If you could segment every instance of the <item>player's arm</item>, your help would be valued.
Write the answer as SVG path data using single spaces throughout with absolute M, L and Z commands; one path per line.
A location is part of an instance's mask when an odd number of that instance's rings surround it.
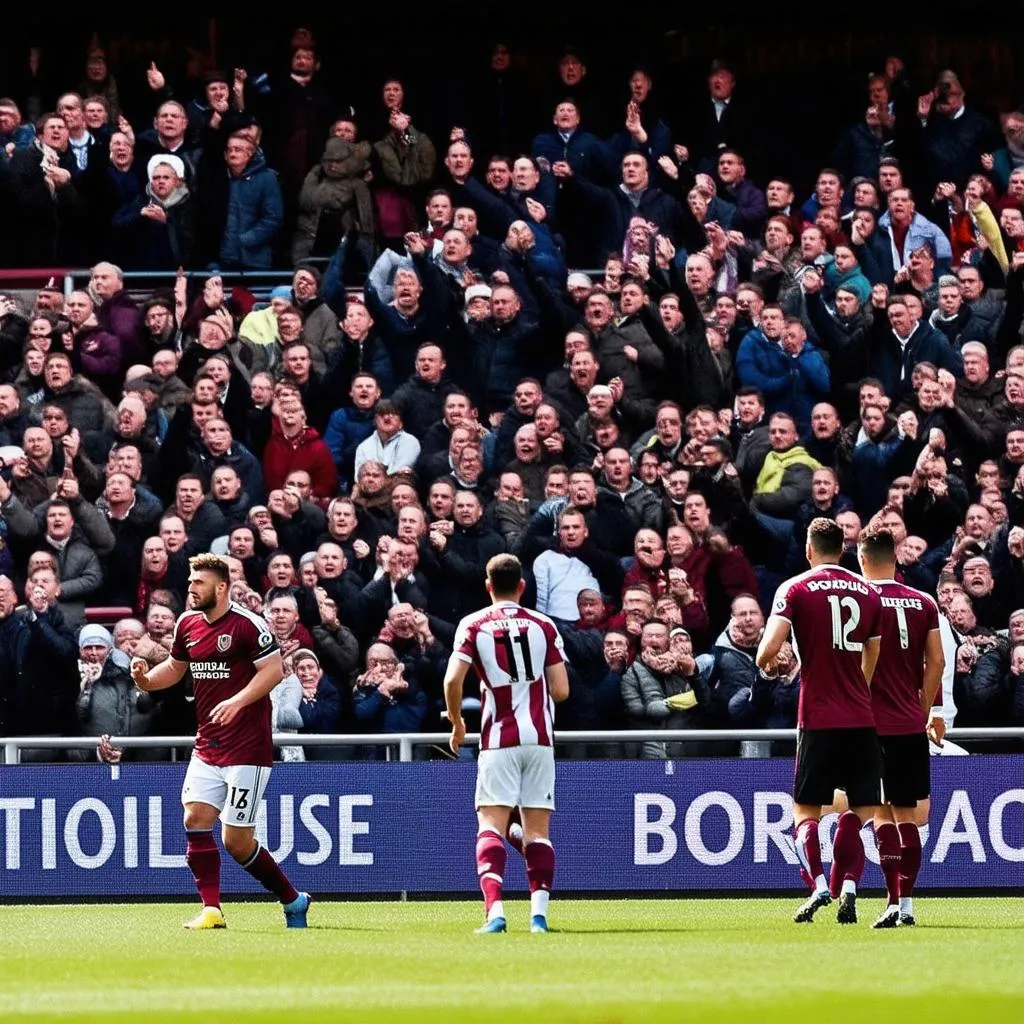
M 866 639 L 863 645 L 861 664 L 862 672 L 868 686 L 870 687 L 877 664 L 880 652 L 881 638 L 877 636 Z
M 279 650 L 275 650 L 258 663 L 258 670 L 249 683 L 232 698 L 242 707 L 255 703 L 267 696 L 280 683 L 284 676 L 283 661 L 282 656 Z
M 557 703 L 565 701 L 569 695 L 569 681 L 564 661 L 550 665 L 545 668 L 545 677 L 549 693 L 553 701 Z
M 924 656 L 924 671 L 921 695 L 922 710 L 927 718 L 926 730 L 930 739 L 937 745 L 941 747 L 945 732 L 945 721 L 940 715 L 932 714 L 931 710 L 937 699 L 942 700 L 939 695 L 945 664 L 941 633 L 939 629 L 934 629 L 927 634 Z
M 131 662 L 131 673 L 133 681 L 138 689 L 149 692 L 170 688 L 180 682 L 188 667 L 188 663 L 169 657 L 147 672 L 146 668 L 147 662 L 141 658 L 133 658 Z
M 783 645 L 788 639 L 791 632 L 791 624 L 789 620 L 777 615 L 771 615 L 768 620 L 758 648 L 755 660 L 758 668 L 763 672 L 770 672 Z
M 217 704 L 210 713 L 210 722 L 215 725 L 229 725 L 243 708 L 267 697 L 283 678 L 284 674 L 282 657 L 280 651 L 275 649 L 255 663 L 258 667 L 256 672 L 248 684 L 231 697 Z
M 461 712 L 464 680 L 471 664 L 456 652 L 449 659 L 443 683 L 447 715 L 452 725 L 452 732 L 449 742 L 452 751 L 457 754 L 465 736 L 465 727 Z

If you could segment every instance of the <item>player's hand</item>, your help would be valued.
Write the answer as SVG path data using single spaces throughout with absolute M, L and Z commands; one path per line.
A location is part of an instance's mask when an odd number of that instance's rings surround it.
M 130 670 L 132 679 L 138 689 L 145 691 L 148 687 L 148 676 L 147 674 L 148 664 L 145 659 L 138 657 L 132 657 L 130 665 Z
M 466 729 L 464 721 L 461 718 L 452 724 L 452 731 L 449 740 L 449 746 L 453 753 L 457 755 L 464 740 L 466 733 Z
M 235 720 L 242 709 L 244 705 L 238 702 L 236 698 L 230 698 L 216 705 L 212 711 L 210 717 L 211 724 L 222 726 L 228 726 Z
M 934 713 L 930 714 L 926 729 L 927 736 L 932 743 L 941 748 L 946 730 L 946 723 L 942 717 Z

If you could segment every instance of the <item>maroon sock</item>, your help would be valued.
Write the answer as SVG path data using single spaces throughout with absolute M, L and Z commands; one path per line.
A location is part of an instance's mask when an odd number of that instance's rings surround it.
M 526 844 L 525 855 L 527 874 L 531 893 L 538 890 L 551 891 L 555 870 L 555 852 L 550 842 L 536 840 Z
M 795 839 L 796 851 L 801 864 L 801 876 L 811 889 L 815 888 L 816 879 L 824 873 L 821 857 L 821 850 L 819 834 L 819 823 L 812 819 L 805 819 L 797 828 L 795 832 Z
M 860 837 L 861 819 L 851 811 L 845 811 L 839 818 L 833 845 L 833 861 L 830 876 L 830 892 L 834 899 L 840 895 L 843 881 L 848 880 L 859 882 L 864 866 L 864 850 Z
M 520 855 L 524 855 L 524 851 L 523 840 L 521 835 L 514 837 L 510 834 L 512 824 L 522 825 L 521 811 L 517 808 L 513 808 L 510 815 L 505 838 L 507 843 Z
M 242 867 L 266 889 L 277 897 L 282 904 L 287 904 L 292 902 L 298 897 L 298 893 L 271 854 L 257 842 L 256 849 Z
M 481 890 L 485 901 L 485 911 L 489 913 L 494 903 L 502 899 L 503 876 L 506 864 L 507 852 L 502 838 L 495 831 L 488 830 L 478 833 L 476 848 L 477 871 Z
M 913 822 L 899 823 L 898 830 L 902 846 L 900 872 L 900 892 L 902 897 L 911 897 L 922 862 L 922 847 L 919 827 Z
M 187 846 L 186 861 L 194 876 L 199 894 L 204 906 L 220 907 L 220 853 L 211 829 L 187 832 Z
M 885 879 L 889 906 L 898 905 L 901 894 L 900 879 L 902 856 L 900 833 L 895 823 L 886 822 L 875 826 L 875 836 L 881 868 Z

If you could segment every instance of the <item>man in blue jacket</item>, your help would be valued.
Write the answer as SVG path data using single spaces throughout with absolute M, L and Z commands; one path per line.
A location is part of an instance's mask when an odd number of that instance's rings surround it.
M 571 166 L 573 173 L 601 183 L 610 182 L 614 175 L 614 158 L 606 145 L 592 133 L 580 129 L 581 116 L 577 103 L 569 98 L 558 103 L 553 116 L 553 128 L 539 134 L 532 141 L 531 154 L 544 172 L 549 173 L 555 163 L 565 161 Z
M 761 313 L 759 326 L 748 332 L 741 343 L 737 354 L 736 373 L 740 387 L 755 387 L 764 395 L 766 413 L 785 412 L 793 416 L 801 433 L 808 429 L 812 407 L 827 397 L 830 386 L 829 371 L 820 353 L 807 339 L 806 330 L 798 318 L 786 318 L 778 305 L 767 305 Z
M 880 380 L 885 392 L 896 404 L 912 389 L 911 377 L 914 366 L 922 362 L 930 362 L 938 368 L 948 370 L 958 378 L 963 377 L 963 361 L 961 355 L 953 349 L 946 337 L 921 319 L 921 306 L 914 296 L 895 295 L 889 299 L 885 310 L 876 309 L 870 344 L 871 374 Z
M 219 256 L 220 266 L 233 269 L 269 269 L 272 265 L 272 247 L 283 222 L 283 201 L 276 173 L 267 166 L 263 154 L 244 133 L 231 135 L 225 147 L 225 159 L 229 176 L 227 216 Z

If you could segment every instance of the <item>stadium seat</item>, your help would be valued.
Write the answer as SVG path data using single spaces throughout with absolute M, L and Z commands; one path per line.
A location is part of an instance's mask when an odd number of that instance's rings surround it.
M 112 626 L 121 619 L 134 617 L 134 610 L 127 606 L 97 606 L 86 608 L 84 613 L 85 621 L 89 623 L 95 623 L 105 626 Z

